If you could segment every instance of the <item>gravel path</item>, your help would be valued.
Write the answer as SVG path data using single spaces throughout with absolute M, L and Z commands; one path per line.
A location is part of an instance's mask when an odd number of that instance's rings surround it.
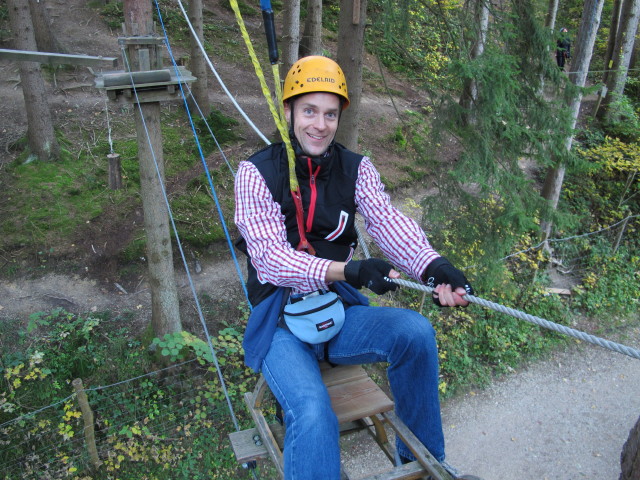
M 484 390 L 470 392 L 443 403 L 443 419 L 447 450 L 447 460 L 462 472 L 476 475 L 486 480 L 618 480 L 620 473 L 620 454 L 631 429 L 640 415 L 640 361 L 596 346 L 583 344 L 555 354 L 549 359 L 536 363 L 493 384 Z M 343 438 L 343 465 L 351 477 L 357 479 L 389 468 L 389 463 L 368 435 L 362 433 Z M 635 329 L 619 342 L 637 348 L 640 344 L 640 329 Z
M 480 476 L 487 480 L 618 480 L 620 472 L 620 454 L 631 429 L 640 415 L 640 361 L 596 346 L 581 346 L 568 352 L 558 353 L 551 359 L 533 365 L 529 368 L 504 380 L 477 394 L 470 393 L 446 403 L 443 410 L 448 460 L 460 469 Z M 640 343 L 637 329 L 623 343 L 637 348 Z

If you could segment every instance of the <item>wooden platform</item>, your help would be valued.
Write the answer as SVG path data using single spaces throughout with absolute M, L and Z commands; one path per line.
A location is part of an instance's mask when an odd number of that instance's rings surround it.
M 364 429 L 371 435 L 390 461 L 390 466 L 388 471 L 371 475 L 365 480 L 393 480 L 429 478 L 433 480 L 453 480 L 450 476 L 394 412 L 394 403 L 373 381 L 360 365 L 352 366 L 322 367 L 323 378 L 331 399 L 332 406 L 340 424 L 341 433 Z M 239 462 L 245 464 L 261 458 L 270 458 L 282 479 L 284 475 L 284 469 L 282 452 L 284 443 L 284 427 L 278 423 L 267 423 L 262 410 L 264 396 L 268 388 L 262 376 L 253 392 L 245 394 L 245 401 L 257 427 L 229 434 L 232 447 Z M 405 465 L 394 466 L 395 448 L 388 440 L 384 425 L 390 426 L 415 455 L 418 460 Z M 347 472 L 342 472 L 342 479 L 348 480 Z

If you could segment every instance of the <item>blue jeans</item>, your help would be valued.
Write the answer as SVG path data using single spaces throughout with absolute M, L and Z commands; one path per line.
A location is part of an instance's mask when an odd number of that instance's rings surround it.
M 426 318 L 412 310 L 384 307 L 352 306 L 346 310 L 346 318 L 342 331 L 328 343 L 328 360 L 335 364 L 357 364 L 377 362 L 389 362 L 387 376 L 395 401 L 396 413 L 439 461 L 444 460 L 444 442 L 438 393 L 438 356 L 434 330 Z M 285 480 L 310 480 L 314 479 L 331 480 L 340 478 L 339 427 L 325 386 L 322 381 L 318 361 L 325 360 L 325 345 L 308 345 L 283 328 L 277 328 L 271 345 L 262 365 L 262 372 L 273 393 L 283 408 L 286 431 L 284 451 Z M 412 459 L 413 455 L 399 440 L 396 447 L 402 456 Z

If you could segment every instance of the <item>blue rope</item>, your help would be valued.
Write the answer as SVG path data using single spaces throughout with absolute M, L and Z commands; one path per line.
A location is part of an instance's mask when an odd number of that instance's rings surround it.
M 179 236 L 166 191 L 162 179 L 162 175 L 160 171 L 146 121 L 140 105 L 140 101 L 131 69 L 124 45 L 122 49 L 123 58 L 130 76 L 131 83 L 138 107 L 140 110 L 140 116 L 146 134 L 159 183 L 163 196 L 173 231 L 176 237 L 176 242 L 188 276 L 191 288 L 197 307 L 198 312 L 212 356 L 214 365 L 218 374 L 231 414 L 232 419 L 237 430 L 239 430 L 239 425 L 232 406 L 221 371 L 217 356 L 213 347 L 209 333 L 205 323 L 192 279 L 190 275 L 186 259 Z
M 218 375 L 228 406 L 235 428 L 239 431 L 239 424 L 235 415 L 217 357 L 215 350 L 212 344 L 210 335 L 203 316 L 201 308 L 178 233 L 166 191 L 162 181 L 162 177 L 150 137 L 148 127 L 141 109 L 140 115 L 146 134 L 161 189 L 173 231 L 176 237 L 176 242 L 186 271 L 201 323 L 212 355 L 212 359 Z M 229 235 L 219 201 L 209 173 L 195 129 L 181 84 L 179 84 L 200 155 L 203 162 L 216 204 L 223 226 L 227 239 L 232 247 Z M 122 47 L 123 58 L 130 76 L 134 94 L 139 108 L 140 108 L 140 103 L 138 95 L 125 48 Z M 165 34 L 165 41 L 174 65 L 177 71 L 177 65 L 171 51 L 159 6 L 156 0 L 155 4 L 162 27 Z M 240 273 L 240 268 L 232 248 L 231 251 L 237 269 Z M 245 287 L 245 295 L 248 295 Z M 240 277 L 242 281 L 241 273 Z
M 233 244 L 219 200 L 212 179 L 202 148 L 185 94 L 182 82 L 178 83 L 181 92 L 184 104 L 201 161 L 207 178 L 221 222 L 229 248 L 237 272 L 248 303 L 249 299 L 247 288 L 243 280 L 243 275 L 236 256 Z M 181 75 L 171 48 L 166 30 L 159 7 L 158 1 L 154 0 L 161 26 L 164 34 L 166 46 L 173 65 L 176 76 L 180 79 Z M 220 146 L 214 136 L 217 145 L 220 150 Z M 250 304 L 248 308 L 252 308 Z

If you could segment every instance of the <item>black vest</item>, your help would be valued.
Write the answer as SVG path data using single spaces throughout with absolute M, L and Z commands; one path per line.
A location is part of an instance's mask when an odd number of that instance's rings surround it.
M 316 256 L 337 261 L 346 261 L 351 251 L 357 244 L 357 235 L 355 227 L 355 189 L 359 166 L 363 156 L 352 152 L 339 144 L 333 144 L 327 156 L 315 158 L 299 156 L 296 161 L 296 171 L 301 193 L 305 216 L 305 227 L 312 214 L 311 230 L 304 233 L 316 251 Z M 290 191 L 288 163 L 284 144 L 278 143 L 269 146 L 253 155 L 247 160 L 254 164 L 263 177 L 274 199 L 280 206 L 285 219 L 288 240 L 293 248 L 297 247 L 300 239 L 298 229 L 295 205 Z M 248 258 L 248 276 L 247 285 L 250 302 L 255 306 L 274 291 L 277 286 L 259 283 L 254 267 Z M 247 254 L 246 243 L 241 238 L 236 244 L 240 250 Z M 315 208 L 310 204 L 315 196 Z

